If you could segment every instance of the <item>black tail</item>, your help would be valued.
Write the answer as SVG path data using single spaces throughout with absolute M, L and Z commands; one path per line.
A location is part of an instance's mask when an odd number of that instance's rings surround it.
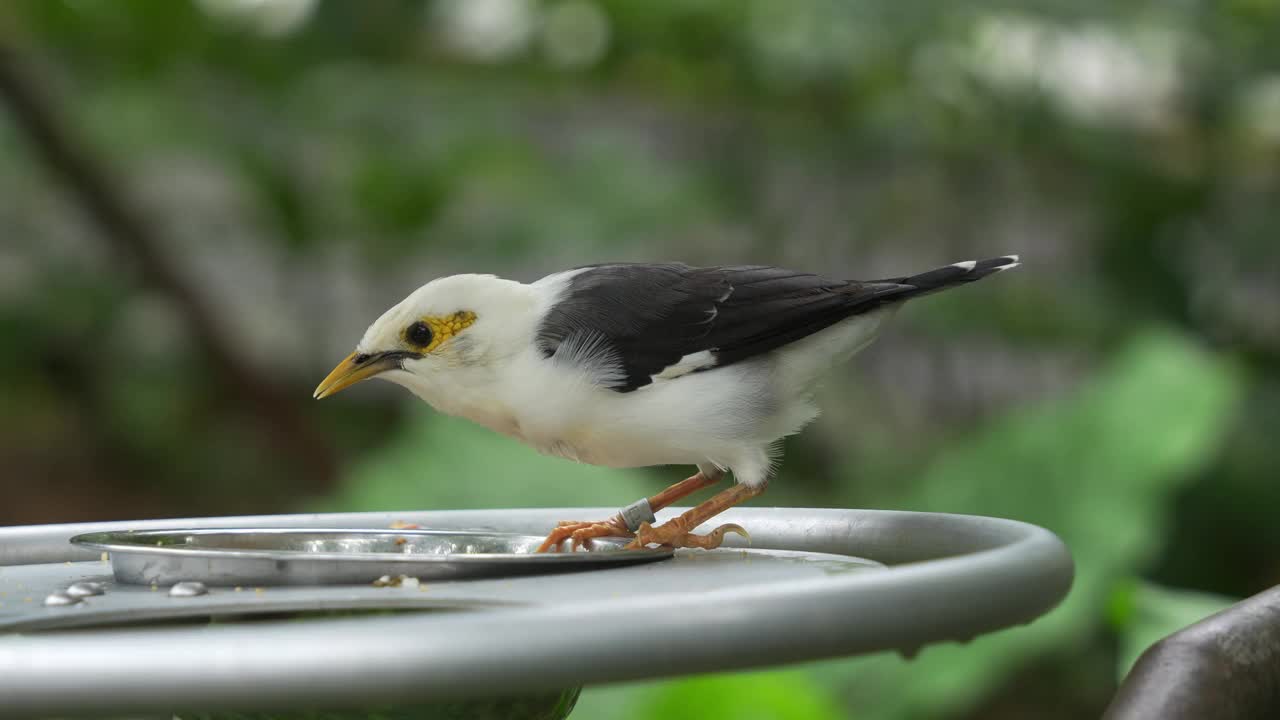
M 1009 255 L 990 259 L 963 261 L 915 275 L 881 280 L 875 282 L 910 286 L 914 290 L 909 290 L 901 295 L 896 295 L 894 299 L 904 299 L 917 297 L 953 286 L 976 281 L 993 274 L 1016 267 L 1020 264 L 1018 255 Z

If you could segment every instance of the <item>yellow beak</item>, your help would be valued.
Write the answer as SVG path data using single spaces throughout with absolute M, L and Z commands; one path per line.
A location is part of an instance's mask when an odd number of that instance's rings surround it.
M 384 353 L 376 355 L 362 355 L 353 352 L 328 374 L 315 390 L 313 398 L 322 399 L 360 382 L 386 371 L 399 368 L 401 359 L 407 353 Z

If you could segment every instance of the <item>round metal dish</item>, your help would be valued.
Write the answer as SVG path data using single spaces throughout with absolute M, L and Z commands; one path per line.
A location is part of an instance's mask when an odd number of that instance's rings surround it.
M 672 557 L 672 549 L 623 550 L 626 539 L 595 539 L 588 550 L 536 553 L 543 539 L 539 536 L 475 531 L 265 528 L 198 529 L 193 528 L 89 533 L 70 538 L 73 544 L 108 552 L 114 576 L 120 583 L 165 585 L 189 580 L 223 586 L 363 584 L 385 577 L 409 576 L 423 580 L 450 580 L 560 572 L 649 562 Z
M 101 551 L 66 542 L 79 534 L 188 527 L 380 528 L 397 521 L 443 530 L 539 535 L 564 517 L 605 517 L 617 509 L 605 507 L 198 518 L 0 528 L 0 717 L 173 715 L 175 709 L 253 711 L 408 706 L 434 701 L 540 693 L 585 685 L 751 668 L 885 651 L 912 655 L 930 644 L 958 641 L 1032 621 L 1059 603 L 1070 589 L 1074 566 L 1063 543 L 1047 529 L 999 518 L 890 511 L 784 508 L 733 508 L 717 520 L 749 527 L 752 539 L 729 537 L 719 551 L 678 551 L 672 560 L 592 572 L 419 584 L 418 588 L 359 585 L 229 590 L 213 587 L 206 596 L 182 598 L 138 585 L 112 587 Z M 107 592 L 70 606 L 42 606 L 38 598 L 84 581 L 102 582 Z M 359 607 L 453 610 L 302 619 L 286 613 Z M 253 612 L 255 608 L 287 615 L 251 615 L 253 621 L 196 623 L 199 617 L 226 617 L 219 609 Z M 183 619 L 185 624 L 138 628 L 114 623 Z M 657 514 L 664 521 L 683 510 L 670 507 Z

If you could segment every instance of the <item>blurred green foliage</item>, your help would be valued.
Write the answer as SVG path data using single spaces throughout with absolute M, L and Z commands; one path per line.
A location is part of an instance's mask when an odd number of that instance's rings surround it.
M 653 483 L 641 473 L 591 467 L 531 453 L 514 440 L 494 436 L 492 432 L 458 419 L 438 416 L 425 409 L 415 409 L 380 452 L 353 466 L 334 493 L 320 502 L 316 510 L 379 511 L 413 508 L 424 509 L 467 509 L 471 508 L 609 506 L 620 496 L 652 494 Z
M 642 702 L 630 712 L 632 717 L 665 718 L 672 720 L 698 720 L 711 717 L 733 718 L 743 720 L 836 720 L 846 716 L 833 694 L 819 685 L 808 675 L 793 671 L 763 673 L 746 673 L 700 677 L 673 683 Z M 584 710 L 584 716 L 593 716 L 589 708 Z
M 1024 267 L 988 282 L 911 305 L 879 342 L 829 379 L 823 419 L 794 439 L 765 504 L 888 507 L 1000 515 L 1042 524 L 1060 534 L 1076 553 L 1078 580 L 1068 603 L 1034 625 L 917 656 L 820 663 L 800 669 L 586 690 L 575 715 L 588 718 L 695 717 L 1095 717 L 1134 656 L 1154 638 L 1279 581 L 1279 507 L 1280 340 L 1280 5 L 1269 2 L 1031 2 L 496 0 L 16 0 L 0 5 L 0 39 L 122 201 L 136 209 L 183 287 L 209 302 L 225 357 L 166 284 L 87 213 L 14 115 L 0 113 L 0 491 L 0 523 L 301 510 L 624 504 L 683 475 L 683 467 L 621 472 L 543 458 L 507 439 L 432 413 L 394 387 L 363 387 L 316 406 L 308 391 L 381 311 L 430 277 L 465 270 L 529 279 L 566 266 L 619 258 L 774 263 L 853 277 L 890 276 L 970 257 L 1022 252 Z M 257 388 L 233 387 L 231 361 L 257 381 Z

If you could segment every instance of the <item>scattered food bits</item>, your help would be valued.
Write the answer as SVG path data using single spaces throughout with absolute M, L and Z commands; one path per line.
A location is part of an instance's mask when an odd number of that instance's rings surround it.
M 102 552 L 100 556 L 100 562 L 106 563 L 110 561 L 110 556 L 108 552 Z
M 265 589 L 266 588 L 258 587 L 254 589 L 255 594 L 259 594 L 260 595 L 265 593 Z
M 240 592 L 244 589 L 240 586 L 236 586 L 234 589 L 234 592 Z
M 420 588 L 420 580 L 415 577 L 400 575 L 394 577 L 385 575 L 372 582 L 372 585 L 376 587 L 395 587 Z
M 187 581 L 174 584 L 169 591 L 170 597 L 194 597 L 207 594 L 208 590 L 203 583 L 195 581 Z
M 393 543 L 398 546 L 402 546 L 407 543 L 407 539 L 403 537 L 396 537 Z
M 105 587 L 102 583 L 90 581 L 82 581 L 74 583 L 67 588 L 65 592 L 71 596 L 80 598 L 92 596 L 101 595 L 105 593 Z
M 388 527 L 391 529 L 412 529 L 410 530 L 422 529 L 420 525 L 400 520 L 395 520 Z

